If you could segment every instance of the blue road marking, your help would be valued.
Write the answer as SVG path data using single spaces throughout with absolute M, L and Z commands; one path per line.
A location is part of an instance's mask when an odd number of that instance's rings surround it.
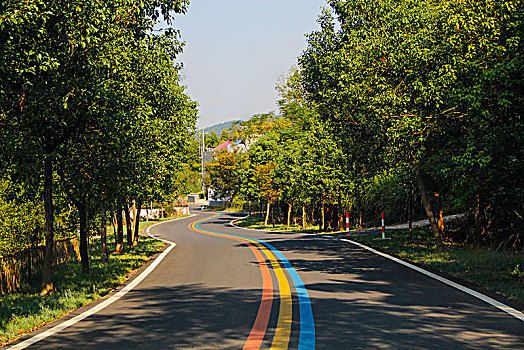
M 250 239 L 258 242 L 264 245 L 274 253 L 283 264 L 288 273 L 291 278 L 298 296 L 300 321 L 300 329 L 298 349 L 301 350 L 306 350 L 315 349 L 315 326 L 311 303 L 307 290 L 301 278 L 289 261 L 280 251 L 270 244 L 264 241 L 255 238 L 237 235 L 223 233 L 206 230 L 199 227 L 200 223 L 221 216 L 222 214 L 201 221 L 195 225 L 198 229 L 207 232 L 217 234 L 224 234 L 233 237 L 245 239 Z

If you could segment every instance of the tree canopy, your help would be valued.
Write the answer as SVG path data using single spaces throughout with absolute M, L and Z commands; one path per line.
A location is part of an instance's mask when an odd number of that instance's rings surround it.
M 244 197 L 269 203 L 276 201 L 259 195 L 263 183 L 251 175 L 271 163 L 271 186 L 279 189 L 278 201 L 284 201 L 289 208 L 294 204 L 307 205 L 311 211 L 310 220 L 325 223 L 324 214 L 331 204 L 350 212 L 357 226 L 376 223 L 381 211 L 385 212 L 388 220 L 397 222 L 407 218 L 407 204 L 414 185 L 419 189 L 412 195 L 421 201 L 415 210 L 417 216 L 424 215 L 430 220 L 437 249 L 444 250 L 442 239 L 453 239 L 495 245 L 503 244 L 522 245 L 519 233 L 523 226 L 524 194 L 518 175 L 523 172 L 523 126 L 522 122 L 523 82 L 522 38 L 523 28 L 521 5 L 519 1 L 448 1 L 380 0 L 371 2 L 362 0 L 342 1 L 331 0 L 319 17 L 320 30 L 307 34 L 307 46 L 288 75 L 280 79 L 277 89 L 281 96 L 279 116 L 261 123 L 259 115 L 238 126 L 234 135 L 237 140 L 254 139 L 246 161 L 249 165 L 243 189 Z M 443 211 L 469 213 L 473 228 L 453 237 L 443 229 Z
M 183 170 L 196 119 L 196 103 L 191 101 L 179 82 L 179 67 L 174 60 L 183 47 L 178 31 L 171 26 L 155 32 L 155 25 L 162 19 L 170 26 L 175 13 L 185 13 L 188 4 L 186 0 L 129 1 L 125 0 L 106 1 L 86 0 L 74 2 L 33 0 L 29 1 L 9 0 L 0 4 L 0 117 L 3 167 L 12 181 L 23 183 L 42 192 L 45 210 L 46 234 L 46 256 L 42 285 L 44 291 L 52 288 L 50 272 L 55 220 L 58 214 L 54 209 L 57 196 L 66 196 L 76 208 L 80 224 L 80 241 L 83 272 L 89 272 L 87 252 L 88 218 L 102 210 L 110 209 L 118 214 L 133 201 L 163 200 L 177 191 L 176 172 Z

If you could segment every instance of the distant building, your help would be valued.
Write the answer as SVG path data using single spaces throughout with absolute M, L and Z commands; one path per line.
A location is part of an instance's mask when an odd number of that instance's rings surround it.
M 214 153 L 221 150 L 228 150 L 226 151 L 230 152 L 229 146 L 234 143 L 231 141 L 226 141 L 224 142 L 211 150 L 211 151 L 209 152 Z
M 190 194 L 189 193 L 187 202 L 190 203 L 196 203 L 199 199 L 199 194 Z
M 209 206 L 222 207 L 227 204 L 230 200 L 230 198 L 223 198 L 215 195 L 215 193 L 214 189 L 210 188 L 208 188 L 207 193 L 208 194 Z
M 248 151 L 249 149 L 262 135 L 252 135 L 249 139 L 244 142 L 240 140 L 232 141 L 229 140 L 222 143 L 208 152 L 212 156 L 215 152 L 223 150 L 229 152 L 237 152 L 244 153 Z

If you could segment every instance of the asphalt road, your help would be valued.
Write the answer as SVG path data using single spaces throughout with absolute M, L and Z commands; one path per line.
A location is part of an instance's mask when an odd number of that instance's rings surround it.
M 99 312 L 31 346 L 36 349 L 237 349 L 246 348 L 353 349 L 381 348 L 410 349 L 449 349 L 524 348 L 524 322 L 517 319 L 482 301 L 401 265 L 340 240 L 308 235 L 265 233 L 231 227 L 228 223 L 239 215 L 225 213 L 214 218 L 211 212 L 196 211 L 196 216 L 156 226 L 150 232 L 156 236 L 177 243 L 175 247 L 149 276 L 123 297 Z M 195 222 L 211 217 L 208 221 Z

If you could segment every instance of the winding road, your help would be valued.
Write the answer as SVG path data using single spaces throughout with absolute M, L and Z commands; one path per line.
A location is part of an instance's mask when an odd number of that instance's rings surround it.
M 332 237 L 262 232 L 235 228 L 229 224 L 241 214 L 194 211 L 198 215 L 156 225 L 149 230 L 152 235 L 176 244 L 144 279 L 120 298 L 108 297 L 13 343 L 15 348 L 24 348 L 36 335 L 41 337 L 28 348 L 43 349 L 350 349 L 384 348 L 407 349 L 449 349 L 524 348 L 524 322 L 483 301 L 411 269 L 352 244 Z M 105 301 L 108 306 L 59 331 L 55 328 Z

